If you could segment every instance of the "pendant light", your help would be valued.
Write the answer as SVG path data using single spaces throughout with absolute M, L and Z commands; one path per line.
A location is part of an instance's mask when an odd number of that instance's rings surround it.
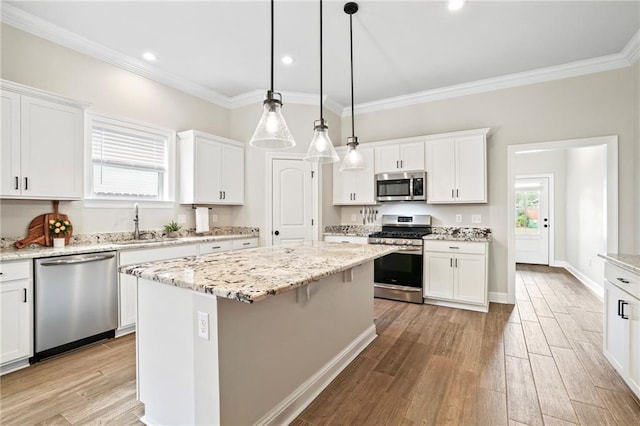
M 250 146 L 269 149 L 288 148 L 295 146 L 295 142 L 288 128 L 281 111 L 282 107 L 282 97 L 280 93 L 274 91 L 274 0 L 271 0 L 271 70 L 270 89 L 267 93 L 263 108 L 263 114 L 250 141 Z
M 338 162 L 339 158 L 333 146 L 329 136 L 327 123 L 323 117 L 323 65 L 322 46 L 323 48 L 322 29 L 323 16 L 322 0 L 320 0 L 320 120 L 314 121 L 314 136 L 310 144 L 304 160 L 321 163 L 331 163 Z
M 366 167 L 365 161 L 360 151 L 356 149 L 358 145 L 358 139 L 355 134 L 354 94 L 353 61 L 353 43 L 352 20 L 353 16 L 358 10 L 358 4 L 354 2 L 349 2 L 344 5 L 344 12 L 349 15 L 350 43 L 351 86 L 351 94 L 352 136 L 347 138 L 347 143 L 348 149 L 341 164 L 340 171 L 356 171 L 365 169 Z

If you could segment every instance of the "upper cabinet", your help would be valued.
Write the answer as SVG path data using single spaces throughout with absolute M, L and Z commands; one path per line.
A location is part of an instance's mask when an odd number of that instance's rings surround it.
M 425 146 L 423 141 L 417 142 L 405 142 L 397 141 L 392 143 L 386 144 L 375 148 L 375 173 L 388 173 L 399 172 L 424 171 L 425 167 L 424 161 L 425 157 Z
M 3 81 L 1 97 L 2 104 L 1 111 L 2 120 L 0 160 L 1 169 L 0 190 L 0 198 L 54 199 L 81 199 L 83 195 L 83 166 L 84 104 L 19 85 Z
M 366 164 L 366 169 L 359 171 L 340 171 L 341 162 L 333 163 L 333 205 L 359 205 L 376 204 L 374 176 L 374 148 L 358 145 L 357 150 L 361 152 Z M 339 146 L 336 150 L 342 159 L 348 148 Z
M 462 132 L 444 137 L 431 139 L 426 142 L 427 174 L 427 203 L 487 203 L 486 141 L 486 136 L 489 129 L 482 129 L 474 131 Z
M 179 133 L 180 195 L 180 202 L 184 204 L 216 204 L 239 205 L 244 204 L 244 143 L 192 130 Z

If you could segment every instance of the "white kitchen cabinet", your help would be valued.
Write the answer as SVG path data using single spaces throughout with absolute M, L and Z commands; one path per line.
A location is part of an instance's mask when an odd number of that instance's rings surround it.
M 49 94 L 44 94 L 40 97 L 36 96 L 39 92 L 33 89 L 23 88 L 30 94 L 24 94 L 19 91 L 5 90 L 8 85 L 14 89 L 21 89 L 2 81 L 2 148 L 0 197 L 7 198 L 51 199 L 81 199 L 83 195 L 84 145 L 84 116 L 83 105 L 64 98 L 58 98 Z
M 183 257 L 194 256 L 198 254 L 198 244 L 192 244 L 190 245 L 182 245 L 145 249 L 126 250 L 119 252 L 119 266 L 123 266 L 140 263 L 171 259 Z M 135 330 L 136 317 L 137 313 L 137 279 L 135 276 L 119 273 L 119 322 L 118 335 L 122 335 Z
M 459 134 L 428 140 L 426 144 L 427 172 L 427 203 L 487 203 L 486 142 L 487 128 L 479 131 L 463 132 Z
M 426 303 L 430 303 L 482 311 L 487 311 L 488 307 L 487 275 L 488 267 L 488 260 L 487 243 L 479 242 L 425 241 L 424 248 L 424 295 Z
M 364 147 L 360 144 L 357 148 L 361 153 L 365 161 L 366 169 L 359 171 L 340 171 L 341 162 L 333 163 L 333 205 L 371 205 L 376 204 L 374 174 L 374 152 L 373 148 Z M 335 150 L 342 159 L 347 151 L 347 147 L 340 147 Z
M 361 244 L 368 244 L 368 237 L 364 236 L 346 235 L 324 235 L 324 241 L 327 242 L 350 243 Z
M 232 250 L 238 250 L 258 247 L 258 238 L 256 237 L 251 237 L 249 238 L 235 239 L 231 241 L 232 245 Z
M 28 260 L 11 262 L 0 263 L 0 368 L 3 373 L 28 365 L 28 358 L 33 356 L 33 293 L 32 262 Z
M 605 311 L 604 318 L 603 353 L 636 395 L 640 398 L 640 298 L 636 297 L 640 294 L 640 276 L 634 274 L 607 262 L 605 265 L 604 302 Z
M 179 133 L 180 195 L 180 202 L 184 204 L 215 204 L 244 205 L 244 144 L 228 139 L 191 130 Z
M 203 255 L 222 252 L 232 250 L 232 243 L 229 239 L 225 241 L 212 241 L 198 244 L 198 254 Z
M 375 148 L 375 173 L 389 173 L 400 172 L 421 171 L 425 171 L 425 145 L 423 140 L 418 142 L 392 142 Z

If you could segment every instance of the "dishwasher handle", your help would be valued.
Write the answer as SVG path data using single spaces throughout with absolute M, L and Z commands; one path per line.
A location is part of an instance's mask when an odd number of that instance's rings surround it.
M 106 260 L 116 256 L 113 254 L 108 254 L 104 255 L 98 255 L 94 256 L 77 258 L 65 259 L 60 259 L 51 261 L 41 262 L 40 265 L 43 266 L 53 266 L 73 264 L 78 264 Z

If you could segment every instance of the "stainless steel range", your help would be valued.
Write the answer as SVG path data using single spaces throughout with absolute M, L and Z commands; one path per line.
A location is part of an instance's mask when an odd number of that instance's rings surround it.
M 423 242 L 422 237 L 431 233 L 431 215 L 402 216 L 392 215 L 382 215 L 382 231 L 370 234 L 368 240 L 369 244 L 384 244 L 401 246 L 399 251 L 374 260 L 374 297 L 417 303 L 423 303 Z

